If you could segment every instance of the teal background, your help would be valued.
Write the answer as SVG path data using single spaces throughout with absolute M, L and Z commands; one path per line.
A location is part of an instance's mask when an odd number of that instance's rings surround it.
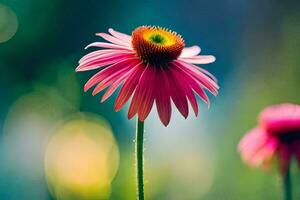
M 127 107 L 116 113 L 112 110 L 116 94 L 103 104 L 99 104 L 100 96 L 92 97 L 91 92 L 83 93 L 84 82 L 95 72 L 75 73 L 78 59 L 89 51 L 83 49 L 86 45 L 99 39 L 93 34 L 97 32 L 106 32 L 109 27 L 130 34 L 133 29 L 141 25 L 155 25 L 165 27 L 175 31 L 182 35 L 188 47 L 195 44 L 201 46 L 202 54 L 214 54 L 217 59 L 215 63 L 202 66 L 217 77 L 221 86 L 219 96 L 215 98 L 211 96 L 211 108 L 207 109 L 205 104 L 200 102 L 200 115 L 197 119 L 192 113 L 186 121 L 174 109 L 170 125 L 166 128 L 160 123 L 155 108 L 146 122 L 146 162 L 146 195 L 148 199 L 197 200 L 249 200 L 282 199 L 280 178 L 275 165 L 269 172 L 250 168 L 243 164 L 237 150 L 237 145 L 241 137 L 250 129 L 255 126 L 258 113 L 266 106 L 285 102 L 300 103 L 300 36 L 300 2 L 295 0 L 282 1 L 278 0 L 251 0 L 173 1 L 169 0 L 137 1 L 129 1 L 117 0 L 109 1 L 89 0 L 85 1 L 39 0 L 0 0 L 0 5 L 10 9 L 17 17 L 17 33 L 9 40 L 0 44 L 0 200 L 48 200 L 56 198 L 49 193 L 44 172 L 44 163 L 45 147 L 53 129 L 62 121 L 79 112 L 95 113 L 105 119 L 111 126 L 118 144 L 120 153 L 120 164 L 118 172 L 113 181 L 110 199 L 134 199 L 135 191 L 133 145 L 135 122 L 126 118 Z M 16 128 L 27 112 L 33 113 L 47 122 L 46 133 L 27 136 L 26 134 L 14 136 L 14 132 L 26 132 L 26 128 L 20 126 L 21 131 Z M 0 9 L 0 17 L 0 38 L 8 34 L 5 30 L 16 25 L 11 16 Z M 300 198 L 300 180 L 297 166 L 293 164 L 294 199 Z M 33 129 L 41 124 L 27 122 Z

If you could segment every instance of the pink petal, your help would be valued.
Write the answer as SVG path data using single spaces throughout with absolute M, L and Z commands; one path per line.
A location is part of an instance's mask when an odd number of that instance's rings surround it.
M 180 77 L 176 77 L 176 73 L 172 67 L 168 68 L 170 69 L 166 69 L 166 73 L 168 74 L 168 78 L 170 85 L 170 89 L 169 87 L 171 97 L 175 105 L 181 114 L 186 118 L 187 118 L 188 114 L 188 105 L 183 86 L 180 83 L 180 79 L 177 79 Z
M 103 67 L 111 64 L 116 63 L 123 60 L 136 59 L 136 57 L 135 56 L 131 54 L 127 54 L 121 55 L 117 54 L 119 55 L 114 55 L 104 58 L 94 60 L 87 63 L 80 64 L 76 69 L 76 71 L 84 71 L 91 70 Z
M 245 163 L 246 163 L 250 166 L 254 166 L 255 167 L 260 166 L 264 168 L 266 170 L 270 167 L 271 163 L 272 160 L 278 148 L 279 141 L 275 138 L 268 135 L 268 134 L 264 129 L 260 127 L 256 127 L 248 132 L 242 139 L 239 144 L 239 150 L 241 154 L 241 156 Z
M 190 85 L 190 86 L 198 95 L 208 106 L 209 109 L 210 106 L 210 101 L 206 93 L 205 92 L 199 85 L 196 81 L 191 78 L 189 81 Z
M 131 48 L 131 45 L 129 43 L 125 42 L 124 41 L 110 35 L 105 33 L 97 33 L 96 35 L 101 37 L 106 40 L 112 43 L 123 46 L 130 48 Z
M 198 67 L 197 69 L 210 77 L 214 82 L 218 83 L 218 81 L 216 77 L 206 70 L 202 68 Z
M 118 45 L 110 43 L 102 42 L 95 42 L 93 43 L 92 43 L 85 47 L 85 49 L 86 49 L 90 47 L 99 47 L 113 49 L 119 49 L 132 50 L 132 48 L 127 46 Z
M 117 73 L 112 76 L 110 76 L 106 78 L 97 85 L 94 89 L 92 93 L 93 96 L 97 94 L 103 90 L 117 81 L 118 81 L 118 79 L 122 78 L 126 75 L 126 71 L 122 71 L 122 72 Z
M 111 27 L 108 31 L 115 37 L 121 40 L 123 40 L 123 41 L 131 44 L 131 40 L 132 40 L 131 36 L 127 35 L 128 34 L 121 33 L 112 29 Z
M 269 138 L 265 141 L 265 142 L 261 147 L 260 149 L 255 152 L 255 153 L 249 161 L 252 166 L 260 166 L 264 168 L 265 170 L 269 169 L 272 160 L 275 153 L 277 149 L 278 144 L 277 140 Z
M 116 75 L 108 77 L 99 83 L 94 89 L 92 93 L 93 97 L 94 96 L 103 90 L 119 80 L 120 79 L 122 79 L 123 80 L 126 74 L 126 71 L 122 71 L 122 73 L 114 74 Z
M 150 112 L 152 108 L 154 102 L 155 94 L 156 73 L 157 69 L 153 66 L 150 66 L 145 69 L 145 71 L 143 77 L 141 77 L 139 84 L 140 87 L 142 92 L 138 93 L 141 95 L 140 98 L 141 103 L 138 109 L 138 116 L 140 121 L 144 121 L 146 119 Z
M 190 83 L 192 78 L 187 74 L 179 68 L 174 64 L 170 63 L 172 64 L 170 64 L 172 68 L 177 80 L 180 80 L 181 85 L 184 91 L 185 91 L 185 95 L 186 95 L 194 111 L 196 116 L 198 115 L 198 106 L 197 101 L 192 90 L 191 84 Z
M 130 75 L 135 74 L 136 69 L 134 68 L 136 67 L 133 68 L 127 72 L 125 72 L 122 76 L 112 83 L 112 84 L 107 90 L 103 96 L 101 100 L 101 102 L 103 102 L 112 95 L 115 90 L 121 85 L 124 80 L 127 80 Z
M 122 56 L 129 56 L 133 57 L 134 53 L 126 51 L 118 50 L 120 51 L 114 52 L 106 53 L 98 55 L 95 55 L 85 59 L 80 60 L 79 64 L 84 67 L 85 66 L 89 65 L 95 62 L 107 61 L 105 60 L 109 59 Z
M 255 128 L 251 130 L 241 139 L 241 140 L 239 144 L 239 150 L 241 154 L 242 159 L 247 163 L 250 165 L 254 165 L 253 164 L 251 161 L 252 159 L 258 151 L 262 148 L 265 143 L 267 138 L 266 137 L 267 135 L 263 129 L 259 128 Z
M 124 71 L 124 67 L 126 70 L 128 67 L 136 65 L 140 61 L 137 59 L 125 59 L 110 66 L 105 69 L 100 71 L 90 78 L 87 82 L 84 87 L 84 91 L 86 91 L 96 84 L 98 83 L 109 76 L 110 76 L 119 71 L 122 71 L 122 68 Z
M 136 65 L 135 69 L 129 76 L 124 83 L 120 91 L 116 100 L 114 108 L 116 112 L 117 111 L 120 110 L 128 100 L 132 94 L 136 87 L 139 81 L 140 77 L 145 69 L 145 67 L 143 63 Z
M 186 91 L 187 94 L 186 94 L 189 101 L 194 111 L 196 117 L 197 115 L 198 117 L 198 106 L 197 101 L 194 94 L 190 88 L 189 87 Z
M 187 73 L 176 64 L 178 63 L 172 63 L 176 66 L 174 67 L 178 67 L 182 72 L 182 74 L 186 76 L 185 79 L 185 80 L 188 84 L 190 88 L 194 90 L 204 102 L 210 106 L 210 102 L 208 97 L 206 93 L 204 91 L 200 86 L 196 79 L 192 77 L 193 76 Z
M 131 62 L 123 68 L 116 71 L 105 77 L 105 79 L 100 82 L 95 88 L 92 94 L 93 95 L 95 95 L 104 89 L 118 80 L 118 79 L 122 77 L 129 72 L 131 72 L 128 70 L 132 70 L 137 63 Z
M 179 57 L 182 58 L 184 58 L 198 55 L 199 54 L 201 50 L 200 47 L 195 45 L 196 46 L 187 47 L 182 50 L 182 52 Z
M 214 62 L 216 60 L 214 56 L 210 55 L 200 55 L 198 56 L 194 56 L 182 58 L 180 56 L 178 59 L 185 62 L 189 63 L 200 64 L 208 64 Z
M 102 50 L 91 51 L 93 52 L 89 53 L 81 58 L 79 61 L 79 63 L 81 63 L 92 58 L 94 58 L 102 55 L 106 55 L 108 54 L 121 52 L 134 53 L 130 50 L 122 50 L 116 49 L 118 50 L 106 49 L 100 49 Z
M 218 86 L 216 82 L 215 82 L 207 76 L 198 70 L 198 67 L 191 64 L 189 64 L 178 60 L 173 62 L 177 64 L 178 68 L 179 67 L 187 73 L 191 75 L 201 83 L 201 85 L 211 92 L 212 94 L 216 96 L 217 95 L 219 86 Z
M 163 69 L 159 69 L 161 70 L 157 73 L 156 85 L 155 94 L 156 105 L 158 114 L 162 123 L 166 126 L 168 125 L 171 117 L 171 105 L 170 92 L 169 87 L 170 89 L 169 81 L 167 75 Z
M 266 139 L 267 133 L 260 127 L 255 127 L 247 133 L 246 134 L 240 141 L 238 147 L 240 152 L 241 151 L 246 148 L 248 144 L 255 143 L 257 141 L 264 141 Z
M 261 112 L 260 117 L 260 122 L 270 133 L 274 135 L 283 134 L 288 134 L 294 132 L 300 132 L 300 106 L 295 104 L 285 103 L 283 104 L 275 105 L 268 107 Z
M 149 65 L 147 65 L 145 70 L 143 71 L 142 75 L 141 75 L 135 91 L 129 108 L 128 113 L 128 118 L 130 119 L 138 112 L 141 102 L 141 98 L 144 94 L 144 92 L 143 90 L 145 86 L 146 88 L 145 84 L 150 84 L 145 81 L 149 78 L 144 74 L 146 73 L 146 69 L 149 68 Z M 148 72 L 147 73 L 148 75 Z
M 101 103 L 108 99 L 115 91 L 121 84 L 124 80 L 127 77 L 121 77 L 121 78 L 114 82 L 107 90 L 104 94 L 101 99 Z

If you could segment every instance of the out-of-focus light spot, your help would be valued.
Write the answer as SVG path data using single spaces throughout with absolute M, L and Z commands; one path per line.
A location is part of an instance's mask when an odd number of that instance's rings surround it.
M 0 43 L 6 42 L 7 41 L 13 37 L 17 31 L 18 27 L 18 19 L 14 11 L 13 11 L 8 7 L 4 5 L 0 4 Z
M 5 180 L 0 188 L 0 194 L 11 196 L 9 195 L 13 194 L 15 199 L 38 199 L 42 200 L 47 199 L 47 186 L 44 180 L 44 155 L 50 133 L 52 129 L 56 126 L 57 122 L 62 120 L 63 112 L 62 106 L 54 95 L 48 93 L 49 90 L 45 88 L 45 90 L 40 89 L 24 95 L 17 99 L 11 106 L 5 119 L 0 147 L 1 147 L 0 163 L 1 167 L 0 174 L 0 181 Z
M 46 176 L 48 181 L 49 188 L 51 192 L 56 199 L 61 199 L 65 200 L 72 199 L 108 199 L 111 191 L 111 183 L 117 171 L 119 163 L 119 151 L 111 130 L 102 120 L 97 117 L 93 117 L 82 114 L 67 122 L 58 128 L 55 134 L 49 142 L 46 154 L 45 163 Z
M 45 91 L 35 91 L 22 96 L 16 100 L 10 109 L 6 117 L 3 130 L 4 131 L 3 140 L 4 144 L 7 148 L 7 154 L 14 158 L 10 160 L 15 162 L 13 165 L 17 171 L 22 168 L 23 173 L 29 173 L 27 174 L 37 175 L 37 171 L 43 171 L 43 155 L 47 144 L 47 140 L 51 132 L 49 131 L 55 126 L 58 121 L 62 120 L 62 115 L 63 115 L 60 104 L 49 96 Z

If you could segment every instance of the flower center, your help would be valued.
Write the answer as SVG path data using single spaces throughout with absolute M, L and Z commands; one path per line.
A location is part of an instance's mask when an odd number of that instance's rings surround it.
M 169 31 L 169 30 L 158 27 L 152 26 L 142 26 L 135 29 L 132 33 L 132 42 L 133 48 L 138 56 L 142 59 L 143 62 L 156 66 L 165 66 L 170 62 L 175 59 L 180 55 L 182 50 L 184 47 L 184 41 L 181 36 L 174 32 Z
M 164 37 L 158 34 L 154 34 L 150 37 L 150 41 L 154 43 L 163 45 L 165 42 L 165 41 Z

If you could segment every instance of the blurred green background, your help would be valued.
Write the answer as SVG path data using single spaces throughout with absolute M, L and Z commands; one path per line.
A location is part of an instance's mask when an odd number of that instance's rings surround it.
M 206 1 L 202 0 L 180 1 L 173 0 L 135 1 L 114 0 L 110 1 L 90 0 L 85 1 L 39 0 L 0 0 L 0 200 L 48 200 L 55 199 L 72 200 L 95 199 L 130 200 L 135 199 L 135 185 L 133 144 L 134 132 L 134 120 L 127 121 L 126 108 L 116 114 L 113 110 L 114 97 L 100 105 L 100 96 L 92 97 L 90 93 L 84 93 L 82 88 L 84 83 L 93 72 L 75 74 L 74 70 L 80 57 L 87 53 L 83 48 L 88 44 L 99 39 L 93 34 L 97 32 L 106 32 L 109 27 L 130 34 L 135 27 L 142 25 L 160 25 L 182 34 L 188 46 L 199 43 L 204 54 L 214 54 L 218 60 L 214 63 L 203 67 L 213 73 L 218 79 L 221 87 L 219 96 L 213 99 L 210 110 L 200 102 L 200 116 L 196 119 L 192 113 L 186 121 L 174 108 L 170 125 L 166 128 L 160 123 L 155 108 L 146 122 L 146 199 L 157 200 L 251 200 L 282 199 L 280 180 L 276 172 L 276 167 L 266 173 L 258 169 L 250 169 L 242 163 L 237 151 L 237 143 L 246 131 L 255 125 L 257 115 L 261 109 L 268 105 L 284 102 L 300 103 L 300 2 L 291 0 L 287 1 L 277 0 L 218 0 Z M 300 199 L 300 176 L 297 172 L 297 167 L 293 165 L 294 199 Z

